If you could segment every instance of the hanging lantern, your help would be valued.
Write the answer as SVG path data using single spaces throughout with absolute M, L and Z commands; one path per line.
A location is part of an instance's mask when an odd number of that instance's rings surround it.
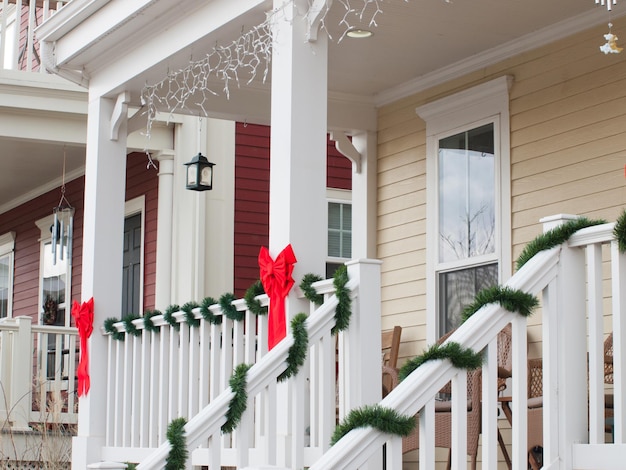
M 186 179 L 186 189 L 198 191 L 212 190 L 213 172 L 214 163 L 208 161 L 208 159 L 199 152 L 197 155 L 193 157 L 191 161 L 184 164 L 187 166 Z
M 71 264 L 72 252 L 73 226 L 74 209 L 69 203 L 65 196 L 65 173 L 66 155 L 64 149 L 62 178 L 61 191 L 61 197 L 57 206 L 53 208 L 53 223 L 50 228 L 51 232 L 51 240 L 52 260 L 54 266 L 58 260 L 63 261 L 67 253 L 67 259 Z

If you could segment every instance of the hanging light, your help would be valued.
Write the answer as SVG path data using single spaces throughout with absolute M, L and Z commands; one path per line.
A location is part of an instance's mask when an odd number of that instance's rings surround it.
M 184 164 L 187 166 L 186 179 L 186 189 L 198 191 L 212 190 L 213 172 L 214 163 L 208 161 L 208 159 L 199 152 L 197 155 L 193 157 L 191 161 Z
M 53 265 L 56 265 L 57 258 L 63 262 L 67 249 L 67 259 L 71 264 L 72 252 L 73 228 L 73 218 L 75 210 L 69 203 L 65 196 L 65 173 L 66 157 L 64 148 L 63 169 L 61 191 L 61 197 L 57 206 L 53 208 L 53 224 L 50 228 L 51 232 L 51 241 L 52 259 Z

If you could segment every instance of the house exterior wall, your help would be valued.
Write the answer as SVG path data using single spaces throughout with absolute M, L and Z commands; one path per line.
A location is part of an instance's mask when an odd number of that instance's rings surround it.
M 527 243 L 543 231 L 539 219 L 551 214 L 568 213 L 614 221 L 626 204 L 626 183 L 624 179 L 626 106 L 626 64 L 622 55 L 603 55 L 599 50 L 607 27 L 597 27 L 431 88 L 380 108 L 378 119 L 378 255 L 383 261 L 382 270 L 383 330 L 400 324 L 403 328 L 400 358 L 419 354 L 426 345 L 426 186 L 434 178 L 426 174 L 426 123 L 415 114 L 416 107 L 505 75 L 515 77 L 510 91 L 511 225 L 511 254 L 514 261 Z M 537 314 L 530 322 L 530 341 L 539 339 L 541 317 Z M 622 28 L 625 22 L 620 18 L 615 25 Z
M 15 232 L 14 275 L 13 309 L 12 316 L 32 316 L 35 323 L 42 308 L 39 304 L 40 248 L 40 231 L 34 221 L 50 215 L 59 202 L 61 191 L 58 187 L 22 205 L 0 215 L 0 235 L 11 231 Z M 156 170 L 146 170 L 146 157 L 144 153 L 131 153 L 127 160 L 127 201 L 142 195 L 145 195 L 144 282 L 144 308 L 154 308 L 154 291 L 156 260 L 156 220 L 158 199 Z M 65 197 L 75 209 L 72 261 L 72 275 L 71 300 L 81 301 L 82 247 L 84 190 L 84 177 L 80 177 L 66 183 Z
M 259 279 L 258 255 L 261 246 L 269 246 L 269 186 L 270 158 L 270 126 L 237 123 L 235 142 L 235 184 L 234 267 L 234 294 L 240 298 L 250 286 Z M 350 161 L 338 152 L 332 140 L 328 139 L 327 148 L 327 188 L 351 190 L 352 169 Z

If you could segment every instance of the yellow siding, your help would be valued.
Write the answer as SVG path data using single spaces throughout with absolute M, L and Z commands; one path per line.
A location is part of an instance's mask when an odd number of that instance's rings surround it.
M 382 275 L 383 325 L 387 329 L 398 323 L 404 328 L 401 358 L 418 354 L 426 345 L 425 279 L 426 241 L 426 159 L 425 124 L 415 113 L 416 107 L 504 75 L 512 75 L 514 79 L 510 94 L 511 153 L 512 259 L 516 258 L 526 244 L 542 231 L 539 218 L 559 213 L 569 213 L 614 220 L 626 206 L 626 180 L 623 173 L 626 160 L 626 55 L 604 55 L 599 50 L 607 26 L 602 26 L 550 44 L 379 108 L 378 126 L 378 255 L 383 261 Z M 531 322 L 529 331 L 533 339 L 539 339 L 541 318 L 539 313 Z M 616 29 L 626 28 L 626 18 L 614 21 Z M 531 344 L 531 355 L 537 345 Z

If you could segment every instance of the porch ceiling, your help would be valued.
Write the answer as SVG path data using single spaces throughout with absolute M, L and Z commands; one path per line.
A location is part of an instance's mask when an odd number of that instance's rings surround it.
M 372 38 L 358 40 L 346 38 L 338 42 L 344 30 L 340 23 L 348 3 L 355 9 L 363 6 L 362 0 L 334 0 L 326 24 L 333 38 L 329 45 L 329 127 L 346 129 L 376 129 L 375 108 L 419 90 L 487 66 L 513 55 L 599 24 L 606 24 L 610 18 L 606 8 L 588 0 L 377 0 L 383 10 L 376 17 Z M 203 57 L 217 46 L 227 46 L 246 31 L 263 22 L 272 5 L 270 0 L 73 0 L 36 30 L 38 38 L 54 46 L 54 55 L 50 59 L 61 75 L 84 78 L 94 93 L 114 95 L 123 90 L 131 91 L 131 106 L 140 106 L 142 88 L 162 81 L 167 75 Z M 48 172 L 31 179 L 17 177 L 23 172 L 16 167 L 0 173 L 0 210 L 48 184 L 51 188 L 60 173 L 58 162 L 52 164 L 50 154 L 62 154 L 62 147 L 48 142 L 30 141 L 31 147 L 20 147 L 25 141 L 0 134 L 0 161 L 28 155 L 31 167 L 46 168 Z M 231 82 L 229 100 L 223 95 L 212 97 L 206 107 L 210 116 L 269 124 L 269 87 L 271 75 L 265 83 L 258 78 L 248 85 L 244 76 L 240 87 Z M 83 165 L 73 153 L 84 155 L 84 147 L 75 141 L 69 148 L 72 165 L 78 168 Z M 611 15 L 613 21 L 626 14 L 626 0 L 619 0 Z M 351 19 L 351 26 L 367 28 L 370 14 L 365 14 L 363 24 Z M 613 31 L 625 41 L 626 32 L 617 27 Z M 594 48 L 605 42 L 599 34 Z M 221 92 L 223 85 L 216 81 L 214 89 Z M 20 165 L 25 161 L 14 161 L 11 165 Z M 10 116 L 12 105 L 4 110 Z
M 375 18 L 378 27 L 368 26 L 375 3 L 370 3 L 362 21 L 353 18 L 350 25 L 374 30 L 371 38 L 358 40 L 346 38 L 338 42 L 345 28 L 340 23 L 345 13 L 344 3 L 359 10 L 364 4 L 359 0 L 333 2 L 326 24 L 333 38 L 329 47 L 329 92 L 333 98 L 376 105 L 391 101 L 411 87 L 419 87 L 421 83 L 450 79 L 471 67 L 481 67 L 512 54 L 608 21 L 609 17 L 606 7 L 595 5 L 594 0 L 472 0 L 378 0 L 382 10 Z M 143 86 L 163 81 L 169 71 L 175 71 L 203 57 L 217 46 L 227 46 L 243 32 L 263 22 L 273 3 L 267 0 L 179 0 L 175 2 L 162 0 L 72 0 L 66 8 L 67 19 L 62 12 L 39 28 L 38 35 L 46 41 L 56 41 L 56 65 L 62 70 L 69 70 L 90 76 L 91 86 L 105 93 L 130 90 L 136 106 Z M 252 109 L 249 98 L 238 103 L 236 86 L 232 85 L 231 100 L 226 104 L 223 95 L 207 105 L 218 115 L 247 116 L 249 121 L 267 119 L 269 98 L 258 98 L 258 105 L 265 109 Z M 241 87 L 248 93 L 266 93 L 269 84 L 256 80 L 248 87 L 244 76 Z M 620 0 L 611 13 L 613 20 L 626 12 L 625 2 Z M 69 18 L 73 10 L 87 19 L 76 25 Z M 598 47 L 604 39 L 598 36 Z

